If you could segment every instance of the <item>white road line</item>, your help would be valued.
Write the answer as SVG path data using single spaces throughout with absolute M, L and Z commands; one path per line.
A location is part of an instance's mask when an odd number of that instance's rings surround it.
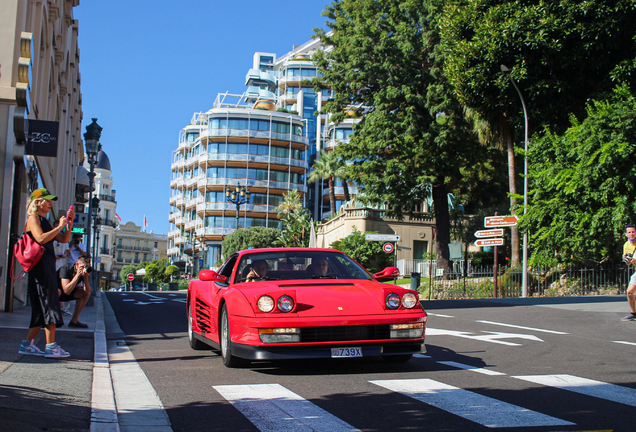
M 431 357 L 431 356 L 424 354 L 414 354 L 413 356 L 417 358 L 423 358 L 430 359 Z
M 470 332 L 441 329 L 437 329 L 428 327 L 426 329 L 426 336 L 433 336 L 442 335 L 453 336 L 470 339 L 483 341 L 510 346 L 523 346 L 518 343 L 500 340 L 509 338 L 518 339 L 525 339 L 540 342 L 544 341 L 534 335 L 510 333 L 496 332 L 486 332 L 486 335 L 477 335 Z
M 445 364 L 446 365 L 457 368 L 471 371 L 487 375 L 496 376 L 505 376 L 505 373 L 495 371 L 483 368 L 481 368 L 452 361 L 438 361 L 437 363 Z
M 278 384 L 258 384 L 256 385 L 221 385 L 212 387 L 217 391 L 257 427 L 260 431 L 322 431 L 326 432 L 337 431 L 359 431 L 357 429 L 307 400 Z
M 409 379 L 405 380 L 379 380 L 370 382 L 377 385 L 413 398 L 420 401 L 490 428 L 507 427 L 528 427 L 573 425 L 573 423 L 543 414 L 518 406 L 429 379 Z
M 131 302 L 131 301 L 133 302 L 137 300 L 133 299 L 124 299 L 121 301 L 126 301 Z
M 543 329 L 528 327 L 509 324 L 495 322 L 483 320 L 477 320 L 476 322 L 489 324 L 502 326 L 522 329 L 527 330 L 542 332 L 549 333 L 565 335 L 569 334 L 569 333 L 557 331 Z
M 565 374 L 559 375 L 544 375 L 522 376 L 512 376 L 515 378 L 547 386 L 555 387 L 566 390 L 582 394 L 612 401 L 636 407 L 636 390 L 631 388 L 621 386 Z
M 636 346 L 636 343 L 632 342 L 622 341 L 612 341 L 612 342 L 620 344 L 623 344 Z
M 442 317 L 451 318 L 455 316 L 446 315 L 442 314 L 438 314 L 427 312 L 427 315 L 431 316 Z
M 145 292 L 143 292 L 141 293 L 149 297 L 154 300 L 158 300 L 162 301 L 166 299 L 165 298 L 152 295 Z

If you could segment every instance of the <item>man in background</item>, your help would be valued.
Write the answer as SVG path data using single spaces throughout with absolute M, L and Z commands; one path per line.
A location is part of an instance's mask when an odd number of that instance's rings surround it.
M 69 252 L 67 262 L 69 264 L 75 264 L 80 256 L 87 257 L 89 256 L 86 250 L 86 246 L 82 242 L 82 234 L 73 234 L 72 240 L 69 245 Z

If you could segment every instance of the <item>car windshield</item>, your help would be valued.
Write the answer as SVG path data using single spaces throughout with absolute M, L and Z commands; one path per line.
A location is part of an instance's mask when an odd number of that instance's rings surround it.
M 322 251 L 280 251 L 278 252 L 263 252 L 243 255 L 238 264 L 238 269 L 236 273 L 235 282 L 250 282 L 268 280 L 322 279 L 356 279 L 373 280 L 371 274 L 343 253 Z

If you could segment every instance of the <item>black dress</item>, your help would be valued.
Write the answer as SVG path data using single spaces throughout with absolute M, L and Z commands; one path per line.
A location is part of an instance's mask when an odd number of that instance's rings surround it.
M 42 327 L 46 325 L 55 324 L 59 327 L 64 325 L 60 305 L 58 289 L 57 273 L 55 267 L 56 259 L 53 240 L 44 244 L 44 253 L 40 260 L 28 274 L 28 291 L 32 307 L 32 313 L 31 322 L 28 328 L 38 327 Z M 49 232 L 54 229 L 46 218 L 36 215 L 39 219 L 43 233 Z M 29 231 L 27 235 L 32 235 Z

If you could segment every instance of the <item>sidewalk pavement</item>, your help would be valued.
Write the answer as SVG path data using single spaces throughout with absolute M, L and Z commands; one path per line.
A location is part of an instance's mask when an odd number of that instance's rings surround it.
M 0 420 L 0 431 L 27 431 L 58 430 L 102 432 L 120 432 L 145 431 L 172 432 L 169 419 L 157 395 L 125 342 L 125 336 L 119 327 L 113 311 L 104 293 L 97 293 L 94 306 L 84 307 L 79 320 L 89 325 L 88 329 L 70 329 L 66 326 L 56 329 L 56 342 L 72 355 L 64 359 L 52 359 L 36 356 L 26 356 L 18 354 L 19 345 L 26 335 L 31 315 L 31 307 L 25 307 L 10 313 L 0 312 Z M 44 331 L 40 331 L 34 342 L 43 351 L 45 343 Z M 64 316 L 66 325 L 71 318 Z

